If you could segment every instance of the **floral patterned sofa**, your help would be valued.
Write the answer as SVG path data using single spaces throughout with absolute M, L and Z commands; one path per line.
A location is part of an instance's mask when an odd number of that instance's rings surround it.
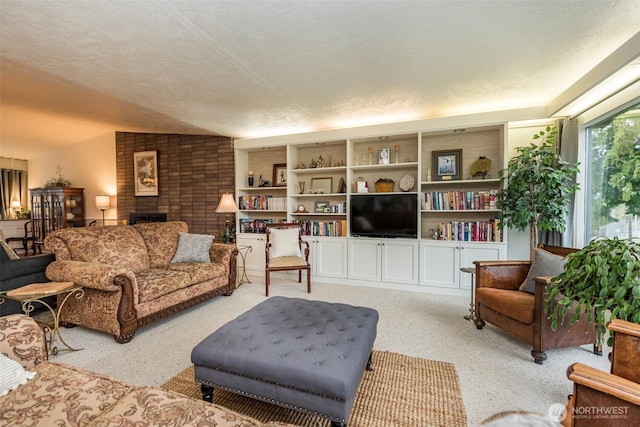
M 45 247 L 54 253 L 57 259 L 46 268 L 46 277 L 52 281 L 71 281 L 84 287 L 84 296 L 78 299 L 71 298 L 63 305 L 60 316 L 63 322 L 113 334 L 116 341 L 123 343 L 130 342 L 138 328 L 221 294 L 231 295 L 235 288 L 237 250 L 234 246 L 213 242 L 213 236 L 189 234 L 187 223 L 180 221 L 99 227 L 66 228 L 51 232 L 44 240 Z M 65 295 L 58 295 L 59 303 Z
M 180 394 L 150 387 L 139 387 L 82 369 L 48 361 L 43 333 L 34 320 L 24 315 L 16 314 L 0 318 L 0 359 L 3 355 L 19 363 L 4 359 L 12 364 L 12 368 L 25 372 L 35 372 L 35 376 L 19 385 L 10 386 L 7 394 L 0 397 L 0 425 L 5 427 L 22 426 L 102 426 L 172 427 L 187 426 L 248 427 L 284 427 L 288 424 L 272 422 L 266 424 L 208 402 L 191 399 Z

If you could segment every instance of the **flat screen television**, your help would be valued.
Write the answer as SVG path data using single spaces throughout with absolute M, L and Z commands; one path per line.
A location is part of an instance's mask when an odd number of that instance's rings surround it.
M 405 238 L 417 238 L 418 230 L 418 199 L 415 193 L 401 194 L 365 194 L 351 195 L 350 200 L 349 226 L 351 236 Z

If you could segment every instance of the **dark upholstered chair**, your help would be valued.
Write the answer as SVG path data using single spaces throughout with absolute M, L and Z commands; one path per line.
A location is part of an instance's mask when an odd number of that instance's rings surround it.
M 311 285 L 310 281 L 311 267 L 308 261 L 309 257 L 309 246 L 308 242 L 302 240 L 301 233 L 300 224 L 292 223 L 277 223 L 273 224 L 268 224 L 266 228 L 265 265 L 265 292 L 267 297 L 269 294 L 270 276 L 270 272 L 298 270 L 298 282 L 301 283 L 302 279 L 302 271 L 306 269 L 307 279 L 307 292 L 311 293 Z
M 591 427 L 608 426 L 640 426 L 640 325 L 617 319 L 610 322 L 607 326 L 609 330 L 614 332 L 614 339 L 613 350 L 611 356 L 611 369 L 609 374 L 580 363 L 575 363 L 568 368 L 567 373 L 568 378 L 574 382 L 573 394 L 567 409 L 567 419 L 563 422 L 563 426 L 579 427 L 586 426 Z M 594 408 L 598 410 L 597 414 L 590 415 Z
M 551 323 L 545 310 L 546 287 L 549 285 L 551 277 L 559 274 L 562 270 L 534 279 L 536 289 L 531 289 L 532 293 L 520 289 L 521 285 L 529 275 L 530 270 L 541 271 L 529 261 L 475 261 L 476 269 L 475 314 L 475 324 L 478 329 L 482 329 L 487 321 L 518 339 L 530 344 L 533 348 L 531 354 L 537 364 L 542 364 L 546 359 L 548 350 L 596 343 L 596 327 L 585 321 L 585 313 L 581 314 L 581 321 L 570 327 L 567 320 L 563 325 L 559 323 L 556 331 L 551 331 Z M 544 256 L 557 258 L 550 254 L 564 256 L 578 249 L 549 246 L 544 246 Z M 601 355 L 601 350 L 594 347 L 594 353 Z M 570 308 L 567 319 L 571 318 L 573 312 Z

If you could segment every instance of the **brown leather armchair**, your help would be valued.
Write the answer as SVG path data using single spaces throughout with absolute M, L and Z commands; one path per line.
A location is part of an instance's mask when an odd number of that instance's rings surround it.
M 582 320 L 569 328 L 567 320 L 563 325 L 559 323 L 556 331 L 551 330 L 551 322 L 545 312 L 546 287 L 550 284 L 550 277 L 535 278 L 535 295 L 518 289 L 527 276 L 532 265 L 530 261 L 475 261 L 476 269 L 475 314 L 475 326 L 481 330 L 487 322 L 503 330 L 516 338 L 529 344 L 533 347 L 531 354 L 537 364 L 543 364 L 547 357 L 548 350 L 596 343 L 596 329 L 594 325 Z M 578 249 L 550 246 L 545 246 L 543 249 L 554 254 L 564 256 Z M 602 351 L 594 346 L 594 353 L 601 355 Z M 570 308 L 567 319 L 573 314 Z M 580 319 L 586 319 L 583 312 Z
M 562 424 L 567 427 L 632 426 L 640 426 L 640 325 L 617 319 L 612 321 L 607 325 L 608 329 L 614 332 L 614 339 L 613 350 L 610 356 L 611 360 L 611 373 L 606 373 L 580 363 L 575 363 L 568 368 L 567 373 L 568 378 L 574 382 L 573 395 L 567 409 L 567 417 Z

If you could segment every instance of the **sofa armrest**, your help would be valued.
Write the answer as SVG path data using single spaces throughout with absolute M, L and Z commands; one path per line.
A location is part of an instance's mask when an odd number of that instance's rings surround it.
M 31 369 L 47 359 L 46 343 L 43 331 L 34 319 L 22 314 L 11 315 L 0 317 L 0 352 L 17 361 L 23 365 L 26 369 Z
M 631 381 L 580 363 L 573 363 L 567 370 L 567 377 L 576 384 L 580 385 L 599 392 L 636 405 L 640 405 L 640 384 Z M 573 393 L 577 399 L 576 403 L 579 404 L 580 402 L 578 393 Z
M 525 279 L 529 271 L 531 265 L 530 261 L 474 261 L 476 268 L 476 288 L 487 287 L 503 289 L 517 290 Z
M 210 251 L 210 257 L 212 262 L 221 262 L 225 267 L 225 273 L 228 278 L 229 276 L 230 283 L 235 285 L 236 279 L 236 267 L 238 251 L 235 245 L 219 243 L 212 243 Z
M 48 279 L 54 281 L 71 281 L 83 287 L 99 290 L 116 292 L 121 290 L 121 286 L 117 284 L 116 278 L 123 276 L 128 278 L 132 285 L 135 292 L 137 293 L 137 282 L 134 274 L 130 269 L 121 267 L 116 267 L 104 264 L 69 260 L 61 260 L 52 262 L 47 268 L 46 273 Z

